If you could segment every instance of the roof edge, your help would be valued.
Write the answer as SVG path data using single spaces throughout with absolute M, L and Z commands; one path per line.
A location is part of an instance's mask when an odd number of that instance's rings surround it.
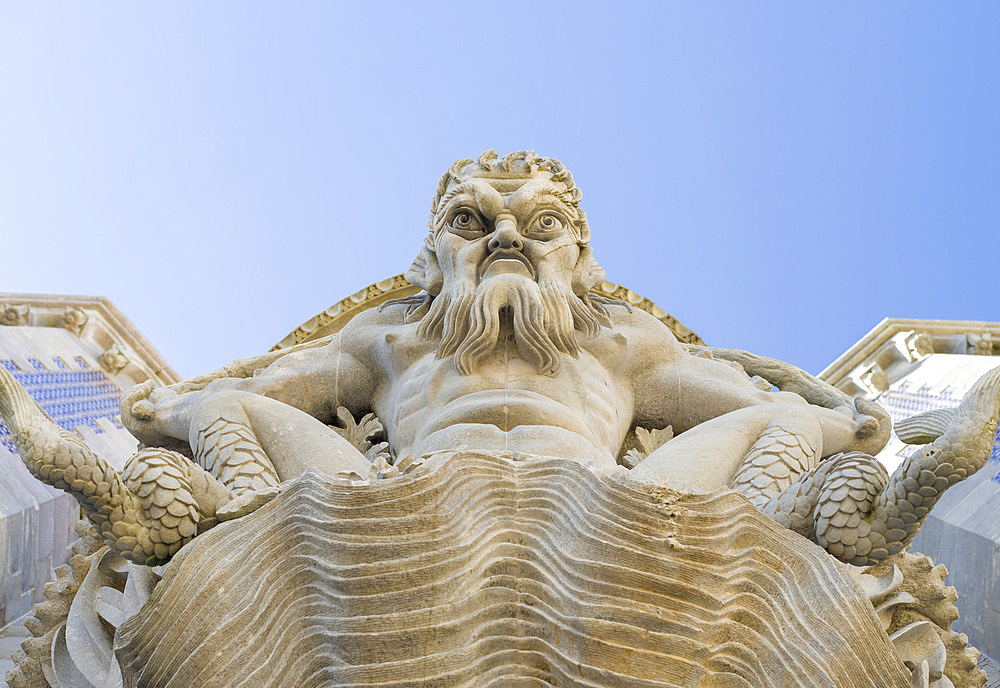
M 121 381 L 126 387 L 138 377 L 155 380 L 163 384 L 172 384 L 182 379 L 160 353 L 121 310 L 107 297 L 95 296 L 10 293 L 0 293 L 0 309 L 3 326 L 63 327 L 82 339 L 89 341 L 100 352 L 122 354 L 128 362 L 124 365 L 109 363 L 107 372 L 116 375 L 126 368 L 127 363 L 132 363 L 134 370 Z M 88 316 L 75 324 L 66 316 L 76 308 Z

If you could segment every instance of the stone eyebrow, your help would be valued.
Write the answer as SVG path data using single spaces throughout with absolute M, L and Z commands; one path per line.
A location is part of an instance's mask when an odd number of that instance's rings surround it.
M 578 232 L 579 228 L 575 226 L 580 220 L 580 214 L 578 206 L 573 202 L 570 195 L 553 188 L 544 187 L 535 191 L 527 200 L 536 202 L 540 199 L 545 198 L 551 199 L 570 217 L 574 225 L 574 227 Z
M 439 212 L 445 209 L 448 204 L 456 197 L 461 194 L 474 192 L 474 184 L 468 182 L 464 182 L 454 188 L 445 195 L 438 204 Z
M 547 197 L 555 200 L 557 204 L 562 205 L 575 217 L 577 213 L 577 207 L 568 199 L 568 195 L 555 189 L 548 188 L 544 188 L 539 190 L 531 196 L 531 200 L 536 200 Z

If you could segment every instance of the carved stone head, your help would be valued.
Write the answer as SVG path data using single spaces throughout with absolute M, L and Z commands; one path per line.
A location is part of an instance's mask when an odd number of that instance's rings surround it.
M 458 372 L 469 373 L 510 333 L 524 358 L 533 362 L 541 373 L 557 373 L 561 354 L 579 355 L 576 331 L 593 337 L 608 320 L 606 311 L 587 294 L 606 276 L 589 249 L 590 230 L 579 204 L 581 193 L 568 170 L 557 160 L 520 150 L 500 158 L 491 149 L 475 160 L 458 160 L 440 180 L 423 248 L 407 274 L 409 281 L 427 292 L 424 303 L 412 311 L 409 319 L 421 321 L 417 333 L 429 339 L 441 338 L 438 356 L 455 355 Z
M 565 282 L 579 296 L 603 282 L 605 276 L 588 246 L 590 232 L 585 213 L 578 207 L 582 192 L 574 183 L 572 175 L 557 159 L 540 157 L 529 151 L 513 152 L 500 158 L 490 149 L 474 160 L 458 160 L 441 178 L 432 205 L 429 225 L 430 235 L 407 275 L 409 281 L 436 297 L 446 284 L 458 280 L 477 282 L 486 275 L 504 272 L 526 276 L 538 282 L 553 281 Z

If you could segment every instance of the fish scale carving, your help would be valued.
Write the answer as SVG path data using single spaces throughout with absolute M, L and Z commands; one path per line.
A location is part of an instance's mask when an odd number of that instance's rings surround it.
M 803 473 L 812 467 L 818 459 L 816 449 L 802 436 L 772 425 L 760 437 L 741 464 L 732 484 L 734 488 L 742 493 L 756 506 L 764 505 L 788 487 Z
M 199 531 L 215 524 L 215 505 L 229 499 L 229 492 L 216 479 L 179 454 L 160 448 L 144 449 L 133 456 L 122 473 L 96 455 L 80 438 L 56 425 L 52 420 L 5 369 L 0 368 L 0 414 L 10 428 L 19 452 L 30 472 L 44 482 L 73 494 L 104 540 L 123 556 L 134 562 L 155 565 L 163 564 Z
M 948 488 L 981 469 L 991 454 L 1000 416 L 1000 367 L 983 374 L 957 407 L 944 414 L 933 412 L 911 419 L 903 436 L 912 441 L 933 440 L 909 456 L 890 477 L 876 458 L 862 452 L 841 453 L 830 457 L 800 475 L 784 489 L 756 502 L 763 512 L 788 528 L 817 542 L 842 561 L 859 566 L 873 565 L 901 551 L 910 543 L 932 508 Z M 770 485 L 769 476 L 749 461 L 742 466 L 739 475 L 749 475 L 737 489 L 755 489 L 759 482 Z
M 240 494 L 248 490 L 278 486 L 279 480 L 271 463 L 261 448 L 251 429 L 247 424 L 219 418 L 198 434 L 194 449 L 195 455 L 203 466 L 235 494 Z

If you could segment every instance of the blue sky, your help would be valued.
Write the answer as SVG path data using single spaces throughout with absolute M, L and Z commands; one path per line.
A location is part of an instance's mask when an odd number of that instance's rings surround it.
M 418 249 L 437 177 L 455 160 L 487 150 L 533 149 L 566 162 L 584 193 L 596 255 L 610 278 L 654 300 L 713 345 L 750 349 L 818 372 L 885 316 L 998 321 L 1000 147 L 1000 3 L 581 3 L 271 3 L 6 3 L 0 4 L 0 291 L 105 295 L 120 307 L 184 377 L 266 350 L 300 323 L 371 282 L 405 271 Z

